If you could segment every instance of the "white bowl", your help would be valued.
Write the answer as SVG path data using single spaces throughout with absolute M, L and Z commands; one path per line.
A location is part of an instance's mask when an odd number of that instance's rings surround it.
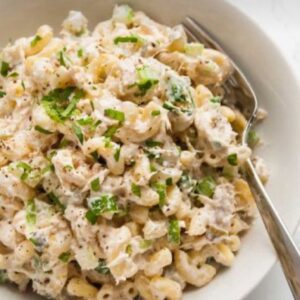
M 229 54 L 242 68 L 253 85 L 256 92 L 261 106 L 268 110 L 269 118 L 260 128 L 265 144 L 260 153 L 266 160 L 272 175 L 267 189 L 285 223 L 291 232 L 295 229 L 299 216 L 298 198 L 300 194 L 300 185 L 298 181 L 300 168 L 300 162 L 298 152 L 300 148 L 299 134 L 300 130 L 299 122 L 300 108 L 297 101 L 300 97 L 300 89 L 295 80 L 290 68 L 281 54 L 259 28 L 240 12 L 229 4 L 221 0 L 171 0 L 167 1 L 155 0 L 134 0 L 126 1 L 136 9 L 143 10 L 156 20 L 171 25 L 177 24 L 187 15 L 192 16 L 198 20 L 217 37 Z M 90 21 L 90 27 L 94 26 L 98 22 L 110 17 L 115 0 L 66 0 L 62 1 L 44 0 L 0 0 L 0 25 L 1 31 L 0 44 L 4 45 L 10 38 L 15 39 L 22 36 L 33 35 L 37 27 L 42 24 L 48 24 L 58 29 L 69 10 L 81 10 Z M 205 287 L 185 294 L 184 299 L 188 300 L 197 299 L 215 299 L 232 300 L 243 299 L 263 278 L 275 261 L 275 256 L 259 217 L 253 227 L 242 239 L 242 249 L 238 254 L 233 267 L 221 273 L 209 284 Z M 33 295 L 19 294 L 16 290 L 1 286 L 0 293 L 0 299 L 20 300 L 25 299 L 33 299 Z

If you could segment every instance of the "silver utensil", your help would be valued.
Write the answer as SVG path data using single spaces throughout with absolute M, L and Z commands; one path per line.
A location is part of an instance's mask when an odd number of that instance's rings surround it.
M 266 228 L 277 254 L 293 295 L 295 299 L 300 299 L 300 252 L 293 241 L 291 236 L 281 219 L 266 191 L 259 177 L 250 158 L 245 162 L 245 175 L 250 183 L 254 193 L 257 206 Z M 247 139 L 249 131 L 252 127 L 255 121 L 258 106 L 258 102 L 255 94 L 250 84 L 238 66 L 231 60 L 234 69 L 233 73 L 223 87 L 231 102 L 233 101 L 235 106 L 239 108 L 246 118 L 247 124 L 242 135 L 242 144 L 247 145 Z M 205 47 L 214 49 L 226 53 L 215 39 L 196 21 L 192 17 L 187 17 L 182 23 L 189 38 L 193 41 L 200 41 Z

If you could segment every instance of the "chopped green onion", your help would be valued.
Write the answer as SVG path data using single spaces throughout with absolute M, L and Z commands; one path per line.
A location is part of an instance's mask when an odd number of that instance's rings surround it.
M 146 146 L 151 148 L 154 147 L 158 147 L 162 146 L 162 142 L 151 140 L 146 140 L 145 143 Z
M 228 163 L 233 166 L 237 166 L 238 164 L 238 157 L 236 153 L 233 153 L 229 155 L 228 154 L 227 159 Z
M 110 270 L 107 266 L 107 265 L 104 259 L 100 259 L 99 262 L 98 266 L 95 268 L 95 272 L 96 271 L 101 274 L 105 275 L 110 274 Z
M 63 262 L 66 263 L 69 261 L 71 254 L 70 252 L 64 252 L 60 254 L 58 258 Z
M 116 45 L 120 43 L 136 43 L 141 40 L 140 39 L 139 37 L 134 35 L 129 35 L 131 36 L 119 36 L 114 39 L 114 44 L 116 44 Z
M 11 73 L 7 76 L 10 77 L 14 77 L 12 78 L 19 76 L 19 73 L 15 72 Z
M 171 177 L 170 177 L 166 179 L 166 185 L 168 186 L 172 186 L 173 185 L 173 181 Z
M 105 148 L 111 148 L 112 147 L 111 138 L 107 137 L 104 137 L 104 144 Z
M 116 151 L 115 150 L 114 157 L 115 161 L 119 161 L 120 157 L 121 148 L 119 145 Z
M 114 119 L 120 122 L 124 122 L 125 120 L 125 116 L 123 112 L 113 109 L 105 109 L 104 113 L 106 114 L 104 115 L 110 118 Z
M 88 211 L 86 215 L 86 218 L 93 224 L 95 224 L 97 217 L 98 216 L 104 213 L 110 212 L 115 213 L 119 211 L 118 206 L 116 201 L 118 197 L 105 194 L 98 198 L 94 200 L 93 200 Z
M 77 52 L 77 56 L 80 58 L 84 57 L 83 56 L 83 50 L 81 47 Z
M 167 110 L 172 112 L 177 110 L 177 109 L 174 105 L 167 101 L 163 103 L 163 108 L 165 108 Z
M 193 42 L 185 45 L 184 49 L 186 54 L 190 55 L 191 56 L 196 56 L 201 55 L 204 49 L 204 45 L 200 43 L 197 43 Z
M 221 102 L 221 97 L 219 96 L 215 96 L 211 98 L 210 101 L 211 102 L 215 104 L 220 104 Z
M 58 60 L 61 66 L 67 67 L 64 55 L 64 51 L 59 51 L 58 54 Z
M 80 127 L 75 124 L 73 124 L 73 130 L 78 139 L 81 144 L 83 144 L 84 138 L 83 132 L 82 131 Z
M 139 186 L 134 183 L 132 183 L 131 188 L 132 193 L 137 196 L 140 197 L 141 197 L 141 190 L 140 186 Z
M 94 225 L 96 223 L 97 219 L 97 215 L 95 215 L 93 211 L 89 210 L 88 210 L 86 214 L 86 218 L 90 223 Z
M 100 184 L 99 179 L 98 177 L 94 179 L 91 183 L 91 189 L 95 192 L 99 191 L 100 189 Z
M 68 146 L 71 142 L 68 140 L 64 138 L 60 141 L 60 142 L 58 146 L 58 148 L 64 148 Z
M 54 165 L 52 164 L 47 165 L 49 166 L 44 167 L 41 171 L 41 172 L 43 175 L 49 172 L 54 172 L 55 168 L 54 170 Z
M 41 133 L 46 134 L 52 134 L 54 133 L 50 131 L 45 129 L 39 125 L 36 125 L 34 128 L 35 130 Z
M 34 200 L 35 199 L 29 199 L 26 206 L 26 220 L 27 224 L 31 225 L 35 225 L 36 223 L 37 218 L 36 211 L 36 206 Z
M 69 117 L 72 113 L 76 107 L 76 106 L 80 99 L 81 98 L 84 96 L 84 92 L 81 90 L 77 90 L 76 89 L 75 94 L 66 108 L 61 114 L 62 117 L 65 118 Z
M 23 80 L 22 79 L 21 84 L 24 91 L 25 91 L 25 84 Z
M 38 35 L 36 35 L 32 40 L 30 44 L 31 44 L 31 48 L 32 47 L 36 46 L 38 42 L 42 40 L 42 38 Z
M 176 83 L 171 84 L 171 95 L 175 102 L 184 102 L 186 101 L 186 97 L 185 92 L 183 86 L 178 83 Z
M 151 112 L 152 117 L 153 116 L 157 116 L 161 114 L 160 110 L 155 110 Z
M 259 143 L 260 139 L 256 131 L 254 130 L 250 130 L 247 137 L 247 142 L 250 147 L 253 148 Z
M 77 120 L 77 123 L 82 126 L 93 125 L 94 121 L 94 119 L 92 117 L 88 116 L 88 117 Z
M 47 194 L 48 198 L 52 204 L 53 203 L 55 205 L 56 205 L 63 211 L 65 210 L 65 206 L 61 203 L 58 197 L 52 192 L 51 192 Z
M 152 164 L 150 164 L 150 172 L 156 172 L 157 171 L 156 167 Z
M 32 243 L 34 246 L 39 247 L 40 245 L 39 241 L 36 239 L 32 237 L 33 238 L 29 238 L 29 239 Z
M 214 179 L 210 176 L 203 178 L 201 181 L 196 184 L 194 192 L 200 194 L 207 196 L 211 198 L 213 195 L 216 187 L 216 183 Z
M 9 72 L 10 67 L 8 63 L 4 61 L 2 61 L 1 66 L 0 72 L 3 77 L 6 77 L 8 74 L 8 70 Z
M 31 166 L 24 162 L 19 162 L 17 165 L 17 167 L 23 169 L 23 172 L 20 178 L 21 178 L 22 182 L 23 181 L 27 179 L 29 174 L 32 170 Z
M 98 126 L 99 125 L 103 122 L 101 120 L 97 120 L 92 126 L 92 129 L 95 130 Z
M 77 104 L 80 99 L 84 94 L 83 90 L 78 90 L 74 87 L 71 86 L 64 89 L 58 88 L 51 91 L 46 95 L 42 99 L 42 104 L 46 112 L 50 118 L 57 122 L 62 122 L 69 118 L 75 110 Z M 73 92 L 74 95 L 70 101 L 69 99 Z
M 184 171 L 178 183 L 178 186 L 179 184 L 180 188 L 185 189 L 191 188 L 193 186 L 193 182 L 192 179 L 187 172 Z
M 159 206 L 161 207 L 165 205 L 166 203 L 166 185 L 164 183 L 160 183 L 158 182 L 154 184 L 154 187 L 156 191 L 159 196 Z
M 168 228 L 168 240 L 173 243 L 178 244 L 180 244 L 180 228 L 178 220 L 174 219 L 173 219 L 169 221 Z
M 6 92 L 2 91 L 0 91 L 0 98 L 4 97 L 6 94 Z
M 137 85 L 142 95 L 145 95 L 146 92 L 159 82 L 157 74 L 148 66 L 146 65 L 141 66 L 143 67 L 138 67 L 137 70 L 137 74 L 138 78 Z
M 106 131 L 104 134 L 105 138 L 106 137 L 112 138 L 118 129 L 120 127 L 116 125 L 112 125 L 114 126 L 110 126 Z

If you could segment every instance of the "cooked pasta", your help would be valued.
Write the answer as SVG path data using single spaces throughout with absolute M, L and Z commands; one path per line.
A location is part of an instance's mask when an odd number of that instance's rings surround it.
M 255 203 L 248 184 L 241 176 L 241 167 L 251 154 L 251 149 L 239 142 L 246 120 L 237 108 L 224 105 L 225 95 L 217 92 L 233 71 L 230 61 L 223 53 L 205 48 L 201 43 L 189 43 L 182 26 L 169 27 L 156 23 L 141 12 L 135 12 L 127 5 L 115 6 L 111 20 L 100 22 L 92 32 L 88 31 L 87 20 L 80 12 L 72 11 L 62 25 L 62 32 L 57 37 L 48 25 L 41 26 L 34 36 L 19 39 L 3 48 L 0 57 L 0 280 L 13 282 L 23 291 L 31 283 L 33 290 L 43 296 L 54 299 L 77 297 L 81 299 L 162 299 L 178 300 L 187 286 L 201 287 L 211 281 L 222 267 L 230 267 L 240 246 L 239 234 L 248 229 L 255 213 Z M 263 181 L 269 177 L 264 162 L 256 157 L 256 166 Z M 258 136 L 252 131 L 248 145 L 255 146 L 258 142 Z

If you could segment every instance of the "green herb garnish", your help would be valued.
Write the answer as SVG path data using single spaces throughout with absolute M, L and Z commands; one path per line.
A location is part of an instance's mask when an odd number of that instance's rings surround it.
M 31 48 L 32 47 L 36 46 L 38 42 L 42 40 L 42 38 L 38 35 L 36 35 L 32 40 L 30 44 L 31 44 Z
M 8 63 L 4 61 L 2 61 L 1 66 L 0 72 L 3 77 L 6 77 L 8 74 L 10 67 Z
M 134 183 L 132 183 L 131 188 L 132 193 L 137 196 L 140 197 L 141 197 L 141 190 L 140 186 L 139 186 Z
M 229 155 L 228 154 L 227 159 L 228 163 L 233 166 L 237 166 L 238 164 L 238 157 L 236 153 L 233 153 Z
M 168 186 L 172 186 L 173 185 L 173 181 L 171 177 L 170 177 L 166 179 L 166 185 Z
M 64 252 L 60 254 L 58 258 L 63 262 L 66 263 L 69 261 L 71 254 L 70 252 Z
M 42 104 L 50 118 L 57 122 L 63 122 L 71 116 L 75 109 L 77 104 L 81 97 L 83 97 L 84 93 L 82 90 L 79 90 L 71 86 L 64 89 L 59 88 L 51 91 L 46 95 L 42 99 Z M 71 97 L 72 94 L 74 94 L 72 98 Z
M 146 92 L 159 82 L 157 74 L 148 66 L 146 65 L 142 66 L 137 68 L 137 76 L 138 78 L 137 85 L 141 93 L 141 95 L 145 95 Z
M 161 114 L 160 110 L 155 110 L 151 112 L 152 117 L 153 116 L 157 116 Z
M 0 98 L 4 97 L 6 94 L 6 92 L 2 91 L 0 91 Z
M 118 129 L 120 127 L 116 125 L 112 125 L 114 126 L 110 126 L 106 131 L 104 134 L 105 138 L 106 137 L 112 138 Z
M 88 116 L 85 118 L 84 118 L 77 120 L 77 123 L 82 126 L 88 126 L 93 125 L 94 121 L 94 119 L 92 117 Z
M 100 259 L 99 262 L 98 266 L 95 268 L 95 272 L 96 271 L 101 274 L 105 275 L 110 274 L 110 270 L 107 266 L 106 261 L 104 259 Z
M 58 54 L 58 60 L 60 64 L 61 65 L 65 67 L 67 67 L 66 62 L 65 54 L 63 50 L 61 51 L 59 51 Z
M 142 40 L 137 36 L 133 35 L 128 35 L 130 36 L 118 36 L 115 38 L 114 39 L 114 44 L 116 44 L 116 45 L 120 43 L 136 43 Z
M 36 211 L 36 206 L 34 200 L 35 199 L 29 199 L 26 206 L 26 220 L 27 224 L 31 225 L 35 225 L 36 223 L 37 218 Z
M 48 198 L 52 204 L 53 203 L 55 205 L 56 205 L 63 211 L 65 210 L 65 206 L 61 203 L 58 197 L 52 192 L 51 192 L 47 194 Z
M 80 58 L 84 57 L 83 56 L 83 50 L 81 47 L 77 52 L 77 56 Z
M 23 172 L 20 178 L 21 178 L 22 182 L 23 181 L 27 179 L 29 175 L 32 170 L 31 166 L 28 164 L 24 162 L 20 162 L 17 164 L 17 168 L 23 169 Z
M 151 140 L 146 140 L 145 143 L 146 146 L 151 148 L 154 147 L 158 147 L 162 146 L 162 142 Z
M 210 176 L 203 178 L 201 181 L 196 184 L 194 191 L 195 193 L 204 195 L 211 198 L 213 195 L 216 187 L 216 183 L 214 179 Z
M 102 197 L 96 199 L 91 202 L 90 207 L 86 215 L 86 218 L 91 222 L 89 223 L 95 224 L 97 217 L 102 214 L 108 212 L 115 213 L 119 212 L 118 206 L 116 200 L 117 202 L 117 197 L 111 195 L 105 194 L 101 196 Z
M 162 207 L 166 204 L 166 185 L 163 183 L 158 182 L 154 184 L 154 187 L 159 196 L 159 206 Z
M 104 113 L 105 115 L 106 116 L 110 118 L 114 119 L 122 123 L 123 122 L 125 121 L 125 116 L 123 112 L 113 109 L 105 109 Z
M 121 146 L 118 146 L 118 147 L 115 152 L 114 155 L 114 157 L 115 161 L 119 161 L 120 158 Z
M 180 230 L 179 221 L 175 219 L 173 219 L 169 221 L 168 228 L 168 240 L 173 243 L 178 244 L 180 244 Z
M 78 139 L 81 144 L 83 144 L 84 138 L 83 132 L 82 131 L 80 127 L 75 124 L 73 124 L 73 130 Z
M 41 133 L 46 134 L 52 134 L 54 133 L 50 131 L 45 129 L 39 125 L 36 125 L 34 128 L 35 130 Z
M 15 72 L 11 73 L 7 76 L 9 77 L 13 77 L 12 78 L 19 76 L 19 73 Z
M 219 96 L 215 96 L 211 98 L 210 101 L 211 102 L 215 104 L 220 104 L 221 102 L 221 97 Z
M 96 178 L 92 181 L 91 182 L 91 189 L 95 192 L 99 191 L 100 189 L 100 184 L 98 176 L 97 178 Z

